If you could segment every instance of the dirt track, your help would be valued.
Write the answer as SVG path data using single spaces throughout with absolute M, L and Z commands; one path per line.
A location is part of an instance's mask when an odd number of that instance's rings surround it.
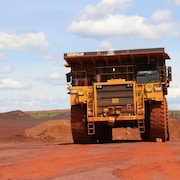
M 144 180 L 150 179 L 157 180 L 161 179 L 166 180 L 172 179 L 175 180 L 180 178 L 180 141 L 173 141 L 165 143 L 133 142 L 129 142 L 121 142 L 109 144 L 76 145 L 72 144 L 63 145 L 51 144 L 4 144 L 0 144 L 0 179 L 24 179 L 44 179 L 42 180 L 51 179 L 104 179 L 140 179 Z
M 57 180 L 62 179 L 79 179 L 109 179 L 128 179 L 157 180 L 161 179 L 166 180 L 172 179 L 173 180 L 180 180 L 180 139 L 179 133 L 180 125 L 179 120 L 173 120 L 170 125 L 172 140 L 165 143 L 142 142 L 138 140 L 131 141 L 127 140 L 116 140 L 119 139 L 130 139 L 138 133 L 129 129 L 122 129 L 121 133 L 114 132 L 114 143 L 108 144 L 76 145 L 72 144 L 71 133 L 69 127 L 69 121 L 55 120 L 46 121 L 33 119 L 22 112 L 16 110 L 16 112 L 0 115 L 0 179 L 5 180 L 36 180 L 40 179 L 45 180 L 53 179 Z M 139 137 L 134 138 L 139 140 Z

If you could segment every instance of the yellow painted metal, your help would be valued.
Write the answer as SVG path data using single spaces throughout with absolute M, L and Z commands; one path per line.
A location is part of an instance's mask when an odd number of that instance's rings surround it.
M 87 96 L 88 86 L 72 86 L 74 87 L 69 87 L 68 89 L 70 92 L 70 101 L 71 105 L 80 104 L 81 104 L 87 103 Z
M 89 86 L 87 92 L 87 118 L 90 117 L 94 116 L 94 100 L 93 91 L 93 87 L 91 86 Z
M 162 101 L 164 97 L 163 93 L 162 84 L 158 83 L 149 83 L 144 85 L 145 87 L 144 96 L 145 100 L 150 101 Z
M 107 80 L 107 82 L 98 82 L 94 83 L 94 116 L 97 117 L 97 111 L 98 109 L 97 104 L 97 100 L 96 87 L 99 86 L 108 85 L 112 85 L 127 84 L 133 84 L 134 87 L 135 83 L 134 81 L 127 81 L 124 79 L 110 79 L 112 80 Z M 113 98 L 112 101 L 113 104 L 117 104 L 118 101 L 121 101 L 117 98 Z
M 98 85 L 98 83 L 94 83 L 94 114 L 95 118 L 97 115 L 97 98 L 96 89 L 96 85 Z
M 97 100 L 96 87 L 99 86 L 107 85 L 120 84 L 133 84 L 133 89 L 134 109 L 134 115 L 129 116 L 121 115 L 120 115 L 114 119 L 116 119 L 116 121 L 125 120 L 140 120 L 144 119 L 145 108 L 144 105 L 144 101 L 162 101 L 163 99 L 163 93 L 161 87 L 160 89 L 161 84 L 157 83 L 140 84 L 136 84 L 136 82 L 134 81 L 126 81 L 123 79 L 112 79 L 114 80 L 109 80 L 105 82 L 94 83 L 94 86 L 77 86 L 69 87 L 68 89 L 70 92 L 70 101 L 71 105 L 80 104 L 87 104 L 87 117 L 88 121 L 109 121 L 109 117 L 98 117 L 97 115 L 98 109 L 97 104 Z M 112 98 L 112 104 L 117 104 L 120 102 L 120 98 Z
M 144 115 L 145 110 L 144 107 L 144 85 L 142 84 L 137 84 L 136 87 L 136 93 L 135 100 L 136 104 L 135 102 L 136 106 L 136 111 L 138 115 Z
M 147 83 L 146 85 L 145 83 L 145 88 L 146 92 L 150 93 L 151 92 L 153 91 L 153 84 L 151 83 Z
M 112 104 L 118 104 L 119 102 L 119 98 L 112 98 Z
M 125 121 L 132 120 L 144 120 L 144 115 L 134 115 L 130 116 L 119 116 L 114 120 L 118 121 L 122 121 L 121 120 Z M 87 119 L 91 122 L 108 122 L 109 121 L 109 117 L 89 117 L 89 119 Z

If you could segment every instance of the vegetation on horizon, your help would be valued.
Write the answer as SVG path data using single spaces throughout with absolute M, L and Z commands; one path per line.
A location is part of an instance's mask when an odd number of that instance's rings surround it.
M 31 117 L 40 119 L 43 118 L 52 118 L 57 116 L 65 112 L 66 111 L 31 111 L 26 113 L 29 114 Z
M 175 116 L 179 116 L 180 118 L 180 110 L 169 110 L 168 113 L 169 113 L 169 117 Z
M 66 113 L 70 111 L 69 109 L 65 110 L 56 110 L 52 111 L 54 110 L 44 111 L 33 111 L 25 112 L 31 116 L 31 117 L 40 119 L 43 118 L 52 118 L 57 116 L 63 113 Z M 168 112 L 170 119 L 172 116 L 172 118 L 176 117 L 180 119 L 180 110 L 169 110 Z

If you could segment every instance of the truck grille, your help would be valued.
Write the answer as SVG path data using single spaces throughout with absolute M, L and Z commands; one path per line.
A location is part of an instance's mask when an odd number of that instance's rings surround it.
M 129 115 L 134 113 L 134 109 L 133 90 L 133 84 L 122 84 L 118 85 L 98 85 L 96 86 L 97 96 L 97 115 L 100 116 L 119 115 Z

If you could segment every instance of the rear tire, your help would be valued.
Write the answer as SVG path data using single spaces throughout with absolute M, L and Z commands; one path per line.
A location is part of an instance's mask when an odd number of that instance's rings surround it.
M 164 97 L 163 101 L 159 102 L 152 102 L 150 106 L 150 138 L 152 141 L 156 141 L 156 138 L 158 138 L 162 139 L 163 142 L 167 141 L 167 107 L 165 98 Z
M 87 109 L 86 106 L 77 105 L 73 105 L 72 107 L 71 105 L 71 126 L 73 139 L 75 144 L 81 144 L 94 143 L 95 141 L 95 136 L 92 136 L 88 135 L 87 123 L 86 110 Z
M 168 108 L 167 100 L 165 97 L 165 103 L 166 117 L 166 123 L 167 137 L 166 138 L 168 142 L 170 139 L 169 126 L 169 121 Z

